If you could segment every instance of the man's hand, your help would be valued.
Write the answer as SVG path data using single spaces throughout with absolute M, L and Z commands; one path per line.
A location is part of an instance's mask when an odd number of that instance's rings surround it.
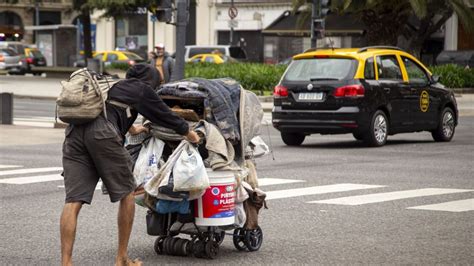
M 146 127 L 142 125 L 133 125 L 129 128 L 128 132 L 132 135 L 136 135 L 139 134 L 143 132 L 149 132 L 149 129 Z
M 192 130 L 190 130 L 185 136 L 185 137 L 189 142 L 194 143 L 198 143 L 200 140 L 200 138 L 196 132 Z

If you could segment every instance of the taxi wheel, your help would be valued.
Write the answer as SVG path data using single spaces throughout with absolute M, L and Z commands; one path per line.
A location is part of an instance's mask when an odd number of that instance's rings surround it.
M 441 114 L 441 115 L 438 122 L 439 123 L 437 129 L 431 132 L 432 134 L 433 139 L 438 142 L 449 142 L 453 138 L 455 131 L 455 117 L 454 113 L 452 109 L 448 107 L 446 107 Z
M 368 131 L 364 138 L 365 143 L 369 146 L 374 147 L 379 147 L 385 145 L 387 140 L 388 132 L 388 121 L 386 116 L 384 112 L 380 110 L 377 110 L 372 117 L 370 126 Z
M 281 135 L 281 137 L 284 143 L 289 146 L 298 146 L 302 144 L 305 138 L 305 136 L 304 134 L 296 133 L 290 133 L 282 132 Z

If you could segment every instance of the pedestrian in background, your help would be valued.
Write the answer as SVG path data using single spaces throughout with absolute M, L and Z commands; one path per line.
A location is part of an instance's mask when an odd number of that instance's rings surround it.
M 136 186 L 132 172 L 132 161 L 130 155 L 123 145 L 126 133 L 130 130 L 139 113 L 152 122 L 169 128 L 182 135 L 191 142 L 195 143 L 199 142 L 199 137 L 194 131 L 190 130 L 186 121 L 173 113 L 152 89 L 156 87 L 158 79 L 156 70 L 147 64 L 136 64 L 127 71 L 126 79 L 118 82 L 108 91 L 108 101 L 115 101 L 131 107 L 130 109 L 111 104 L 106 105 L 107 118 L 102 114 L 90 123 L 78 125 L 69 125 L 64 132 L 66 136 L 63 146 L 63 163 L 66 198 L 60 220 L 61 250 L 62 265 L 72 265 L 72 255 L 79 213 L 84 203 L 90 204 L 97 184 L 100 177 L 107 188 L 111 202 L 120 201 L 118 213 L 118 249 L 114 265 L 141 265 L 141 261 L 137 260 L 131 261 L 128 256 L 128 244 L 133 224 L 135 209 L 134 192 Z M 145 129 L 141 127 L 133 128 L 134 134 Z
M 161 80 L 161 84 L 169 82 L 173 71 L 174 65 L 174 59 L 170 56 L 168 52 L 165 51 L 165 46 L 161 43 L 155 46 L 155 50 L 156 58 L 152 59 L 150 64 L 156 68 L 160 74 Z

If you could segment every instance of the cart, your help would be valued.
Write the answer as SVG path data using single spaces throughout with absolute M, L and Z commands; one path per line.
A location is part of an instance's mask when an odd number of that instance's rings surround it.
M 218 255 L 219 249 L 226 235 L 231 236 L 235 248 L 240 251 L 258 251 L 263 243 L 263 232 L 256 220 L 259 210 L 264 204 L 264 195 L 260 198 L 256 192 L 248 191 L 250 196 L 244 203 L 245 213 L 250 212 L 256 219 L 252 222 L 246 222 L 242 227 L 231 223 L 223 225 L 198 225 L 195 218 L 196 214 L 195 207 L 197 200 L 190 201 L 191 211 L 187 216 L 174 213 L 160 214 L 151 207 L 147 212 L 147 233 L 157 237 L 154 243 L 154 250 L 158 255 L 193 256 L 200 258 L 214 259 Z M 239 102 L 238 106 L 228 106 L 238 122 L 238 129 L 230 128 L 224 129 L 232 139 L 235 152 L 235 162 L 239 165 L 252 165 L 255 170 L 255 163 L 251 141 L 259 132 L 259 128 L 263 114 L 262 108 L 258 99 L 253 93 L 245 90 L 235 81 L 228 79 L 212 80 L 192 79 L 165 85 L 158 93 L 165 103 L 176 113 L 186 119 L 199 119 L 211 121 L 215 116 L 209 94 L 211 94 L 215 102 L 216 95 L 229 103 L 230 98 L 235 101 L 237 89 L 239 93 L 238 98 Z M 202 93 L 203 86 L 211 86 L 213 91 Z M 253 186 L 257 187 L 257 182 Z M 236 131 L 238 135 L 236 140 Z

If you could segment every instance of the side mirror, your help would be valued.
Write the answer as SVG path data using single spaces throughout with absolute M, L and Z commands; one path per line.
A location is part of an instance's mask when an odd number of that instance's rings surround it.
M 436 75 L 434 75 L 431 77 L 432 83 L 438 83 L 440 80 L 440 76 Z

